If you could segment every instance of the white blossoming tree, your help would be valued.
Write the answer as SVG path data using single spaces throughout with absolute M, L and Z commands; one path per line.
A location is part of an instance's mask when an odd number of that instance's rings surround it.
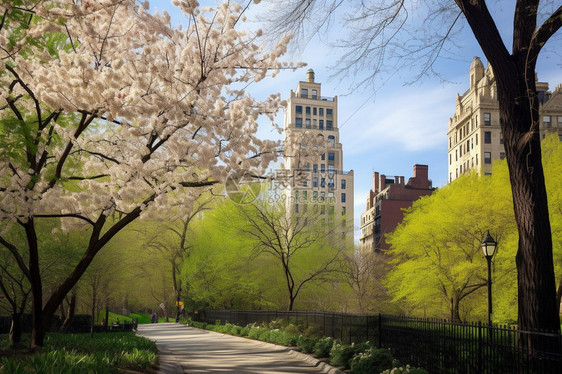
M 139 217 L 188 202 L 197 196 L 192 190 L 220 182 L 232 168 L 262 168 L 272 160 L 277 143 L 256 138 L 258 116 L 265 113 L 272 116 L 280 103 L 279 96 L 272 96 L 264 101 L 256 101 L 242 88 L 290 65 L 279 61 L 288 40 L 284 39 L 270 51 L 266 51 L 255 42 L 261 32 L 239 32 L 239 24 L 244 21 L 244 7 L 228 2 L 214 8 L 200 9 L 196 0 L 173 0 L 186 17 L 185 29 L 171 27 L 169 14 L 150 14 L 147 3 L 130 0 L 0 0 L 0 53 L 3 68 L 0 72 L 0 228 L 0 246 L 9 251 L 31 284 L 33 324 L 31 347 L 42 346 L 47 328 L 57 307 L 83 274 L 97 253 L 122 229 Z M 50 295 L 43 295 L 40 262 L 41 249 L 36 228 L 44 218 L 59 218 L 62 231 L 85 225 L 91 228 L 81 259 Z M 25 234 L 25 242 L 10 242 L 8 230 L 22 230 Z

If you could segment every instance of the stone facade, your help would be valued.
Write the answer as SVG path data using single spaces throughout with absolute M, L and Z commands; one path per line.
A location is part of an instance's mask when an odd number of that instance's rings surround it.
M 308 208 L 313 204 L 319 206 L 321 210 L 327 214 L 331 213 L 343 216 L 345 226 L 353 230 L 354 182 L 353 171 L 343 171 L 343 147 L 339 140 L 337 97 L 325 97 L 321 95 L 321 84 L 315 82 L 314 71 L 309 68 L 306 81 L 300 81 L 297 85 L 296 92 L 291 90 L 284 118 L 284 129 L 285 133 L 284 148 L 284 166 L 291 177 L 291 181 L 288 185 L 288 194 L 291 198 L 292 210 L 297 213 Z M 349 239 L 354 236 L 349 232 Z
M 490 175 L 492 171 L 492 165 L 495 160 L 505 158 L 505 153 L 501 131 L 501 123 L 495 78 L 491 66 L 484 68 L 483 63 L 475 56 L 469 70 L 470 88 L 462 95 L 457 94 L 455 114 L 449 120 L 448 133 L 448 182 L 451 182 L 464 173 L 475 171 L 480 175 Z M 541 138 L 548 132 L 557 132 L 562 139 L 562 85 L 558 85 L 554 92 L 550 92 L 548 83 L 538 81 L 536 85 L 540 104 L 539 109 Z

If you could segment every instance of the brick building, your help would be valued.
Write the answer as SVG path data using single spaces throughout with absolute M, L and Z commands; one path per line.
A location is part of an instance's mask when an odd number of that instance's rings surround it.
M 406 184 L 403 176 L 390 177 L 385 175 L 381 175 L 377 172 L 373 172 L 373 188 L 369 193 L 366 204 L 366 210 L 361 216 L 361 227 L 360 242 L 363 250 L 373 250 L 378 252 L 389 247 L 385 240 L 385 234 L 392 232 L 395 228 L 403 219 L 403 210 L 411 206 L 413 202 L 422 196 L 430 195 L 435 190 L 432 186 L 431 182 L 428 178 L 428 166 L 416 164 L 413 168 L 413 175 Z

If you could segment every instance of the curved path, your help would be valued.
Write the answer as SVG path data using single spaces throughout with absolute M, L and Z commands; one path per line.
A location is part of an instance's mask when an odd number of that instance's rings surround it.
M 342 372 L 307 355 L 289 349 L 284 347 L 244 338 L 227 335 L 199 329 L 175 323 L 139 324 L 137 333 L 156 342 L 159 351 L 160 373 L 164 374 L 203 373 L 234 373 L 239 374 L 260 373 L 340 373 Z

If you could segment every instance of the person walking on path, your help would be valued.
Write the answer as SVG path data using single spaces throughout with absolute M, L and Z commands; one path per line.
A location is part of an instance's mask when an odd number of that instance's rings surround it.
M 191 327 L 176 323 L 163 323 L 159 324 L 147 324 L 139 325 L 136 333 L 156 342 L 159 353 L 160 374 L 229 373 L 244 374 L 257 373 L 261 374 L 280 373 L 319 373 L 342 374 L 342 372 L 307 355 L 292 350 L 288 348 L 245 338 L 232 336 Z

